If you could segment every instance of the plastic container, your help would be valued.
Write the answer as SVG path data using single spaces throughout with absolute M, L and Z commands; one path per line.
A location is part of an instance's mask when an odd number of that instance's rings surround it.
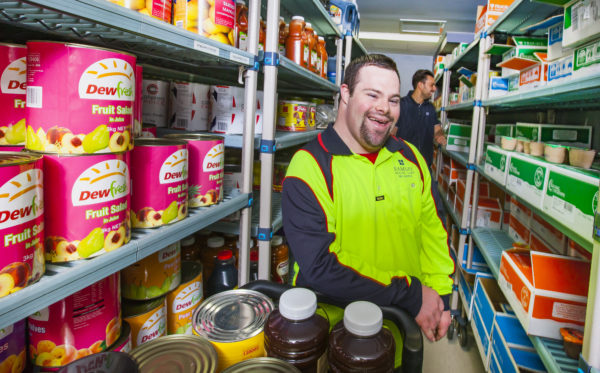
M 283 241 L 283 237 L 276 235 L 272 237 L 271 244 L 271 280 L 275 282 L 284 284 L 288 282 L 289 266 L 289 250 L 287 246 Z
M 383 317 L 381 309 L 373 303 L 362 301 L 358 301 L 350 304 L 345 308 L 343 321 L 336 324 L 329 337 L 328 349 L 328 359 L 330 371 L 334 373 L 373 372 L 393 372 L 395 360 L 394 361 L 395 341 L 390 331 L 382 328 Z
M 207 288 L 207 296 L 209 296 L 225 291 L 234 289 L 237 285 L 238 276 L 238 272 L 234 264 L 234 259 L 231 250 L 226 249 L 221 251 L 218 255 L 215 261 L 215 267 L 208 281 Z
M 316 58 L 316 51 L 315 46 L 317 42 L 314 34 L 314 30 L 312 27 L 311 23 L 307 22 L 305 25 L 304 33 L 305 43 L 303 51 L 303 66 L 314 72 L 314 68 L 313 57 Z
M 300 16 L 293 16 L 290 22 L 289 27 L 289 33 L 285 43 L 286 51 L 286 57 L 301 66 L 306 67 L 308 66 L 304 64 L 305 60 L 303 57 L 304 51 L 305 41 L 303 37 L 304 33 L 305 25 L 304 17 Z
M 220 252 L 225 249 L 225 242 L 223 237 L 217 236 L 212 236 L 207 239 L 206 244 L 206 248 L 201 251 L 200 256 L 201 261 L 203 265 L 204 277 L 204 284 L 208 284 L 208 279 L 209 279 L 213 271 L 216 259 L 219 253 Z M 207 289 L 205 285 L 205 295 Z
M 325 41 L 324 37 L 320 36 L 318 38 L 318 57 L 319 61 L 318 65 L 319 72 L 318 72 L 322 78 L 327 79 L 328 63 L 328 55 L 326 49 Z
M 279 54 L 283 56 L 286 55 L 286 47 L 285 45 L 287 37 L 289 33 L 289 29 L 287 24 L 285 22 L 284 18 L 280 16 L 279 21 L 279 39 L 278 46 Z
M 277 358 L 292 364 L 304 373 L 322 373 L 327 372 L 326 353 L 328 338 L 329 324 L 327 320 L 319 315 L 315 314 L 317 307 L 317 297 L 312 291 L 302 288 L 294 288 L 284 292 L 279 301 L 279 309 L 271 313 L 265 325 L 265 349 L 267 356 Z

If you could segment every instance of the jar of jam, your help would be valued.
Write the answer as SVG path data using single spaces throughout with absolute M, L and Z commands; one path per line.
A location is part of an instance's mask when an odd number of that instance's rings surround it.
M 304 34 L 305 24 L 304 17 L 300 16 L 294 16 L 290 22 L 289 27 L 289 33 L 285 43 L 286 51 L 286 57 L 288 58 L 300 66 L 304 66 L 304 59 L 303 57 L 305 41 Z
M 271 240 L 271 279 L 273 282 L 286 284 L 288 282 L 289 266 L 289 250 L 287 246 L 283 241 L 283 236 L 274 235 Z

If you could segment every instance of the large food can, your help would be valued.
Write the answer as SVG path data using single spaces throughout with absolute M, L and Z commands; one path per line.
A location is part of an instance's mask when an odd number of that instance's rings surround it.
M 24 148 L 24 146 L 16 146 L 0 145 L 0 152 L 21 152 Z
M 265 355 L 264 346 L 264 335 L 263 331 L 264 325 L 270 313 L 274 308 L 272 301 L 266 296 L 256 291 L 239 289 L 218 293 L 208 298 L 194 311 L 193 320 L 193 328 L 194 334 L 204 337 L 210 341 L 216 349 L 219 359 L 218 372 L 241 361 Z
M 84 357 L 69 364 L 60 369 L 58 373 L 125 373 L 138 373 L 139 371 L 137 363 L 130 355 L 123 352 L 106 351 L 100 353 Z
M 122 304 L 123 308 L 123 318 L 130 324 L 131 330 L 131 342 L 134 349 L 138 346 L 152 340 L 166 335 L 166 316 L 167 312 L 166 305 L 166 298 L 163 297 L 142 302 L 138 301 L 123 300 Z
M 155 125 L 151 124 L 143 124 L 142 126 L 142 130 L 141 137 L 146 138 L 156 138 L 157 136 L 157 128 Z
M 44 209 L 43 164 L 41 156 L 24 153 L 8 153 L 0 153 L 0 234 L 3 238 L 3 249 L 0 263 L 0 297 L 19 290 L 39 279 L 45 270 L 44 253 Z
M 26 99 L 27 47 L 22 45 L 6 44 L 0 42 L 0 70 L 1 74 L 0 85 L 0 108 L 2 112 L 0 123 L 0 145 L 14 145 L 25 144 L 26 130 L 26 112 L 25 107 Z
M 0 329 L 0 345 L 2 349 L 0 353 L 0 372 L 20 373 L 24 371 L 26 364 L 26 330 L 25 320 L 21 320 L 13 324 Z
M 310 123 L 309 103 L 308 102 L 292 100 L 280 100 L 278 104 L 278 114 L 277 129 L 285 131 L 305 131 L 309 129 Z
M 243 110 L 232 110 L 227 113 L 220 113 L 212 116 L 209 124 L 211 132 L 223 134 L 243 134 L 244 130 L 245 114 Z M 263 115 L 259 112 L 255 112 L 254 128 L 255 134 L 261 134 L 263 125 Z
M 210 86 L 197 83 L 187 82 L 172 82 L 170 92 L 170 110 L 169 119 L 171 127 L 191 131 L 208 131 L 209 107 L 209 92 Z
M 142 132 L 142 104 L 143 82 L 143 67 L 140 65 L 136 65 L 135 92 L 134 110 L 133 117 L 133 137 L 140 137 Z M 133 145 L 133 141 L 131 141 L 130 150 L 132 149 Z
M 28 317 L 29 343 L 30 356 L 34 365 L 42 367 L 54 367 L 63 366 L 77 359 L 106 350 L 120 337 L 121 329 L 121 315 L 119 287 L 119 274 L 115 273 L 94 284 L 87 287 L 39 311 Z
M 142 83 L 142 119 L 144 125 L 153 125 L 157 127 L 167 127 L 168 121 L 169 82 L 160 80 L 148 80 L 144 79 Z
M 234 45 L 233 34 L 233 30 L 235 22 L 236 8 L 234 0 L 189 0 L 174 2 L 174 15 L 173 24 L 177 26 L 202 35 L 225 44 Z
M 192 334 L 192 317 L 194 309 L 199 305 L 203 298 L 202 267 L 200 263 L 188 261 L 182 262 L 182 273 L 181 284 L 174 290 L 167 294 L 167 302 L 168 310 L 167 317 L 168 329 L 167 327 L 168 334 Z
M 222 372 L 223 373 L 242 373 L 253 372 L 276 373 L 302 373 L 299 369 L 293 365 L 285 361 L 276 358 L 268 357 L 261 357 L 259 358 L 255 358 L 243 361 L 232 366 Z
M 141 373 L 160 372 L 172 372 L 174 367 L 178 367 L 177 372 L 186 373 L 212 373 L 216 372 L 217 362 L 217 354 L 210 342 L 203 338 L 192 335 L 170 335 L 150 342 L 136 348 L 132 351 L 131 356 L 138 362 Z
M 129 218 L 130 176 L 125 154 L 105 154 L 81 156 L 44 155 L 44 195 L 47 206 L 46 233 L 45 245 L 46 251 L 46 259 L 55 262 L 65 262 L 99 255 L 116 249 L 128 242 L 130 229 Z
M 220 136 L 193 134 L 170 134 L 164 137 L 171 138 L 182 139 L 188 141 L 188 162 L 189 168 L 188 185 L 189 207 L 192 208 L 211 205 L 220 202 L 223 198 L 224 155 L 224 138 Z
M 118 153 L 128 149 L 131 139 L 133 116 L 133 103 L 135 99 L 135 73 L 136 59 L 133 55 L 118 51 L 68 43 L 32 41 L 28 42 L 27 73 L 27 132 L 26 147 L 31 150 L 62 153 Z
M 135 148 L 131 153 L 131 161 L 130 165 L 132 181 L 131 218 L 133 228 L 148 228 L 161 226 L 182 220 L 187 216 L 188 210 L 188 154 L 186 141 L 171 139 L 137 139 Z
M 119 337 L 108 349 L 109 351 L 122 352 L 128 353 L 132 350 L 131 335 L 131 329 L 130 325 L 126 321 L 122 321 L 121 333 Z
M 177 288 L 181 282 L 181 273 L 180 242 L 178 241 L 157 252 L 125 268 L 121 272 L 122 286 L 122 297 L 134 300 L 145 300 L 160 297 Z

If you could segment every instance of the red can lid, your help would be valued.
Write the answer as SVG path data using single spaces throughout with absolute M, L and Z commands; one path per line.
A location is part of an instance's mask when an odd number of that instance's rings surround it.
M 219 261 L 220 260 L 226 260 L 231 259 L 233 255 L 231 250 L 226 249 L 219 252 L 217 257 Z
M 255 250 L 250 252 L 250 261 L 258 261 L 258 251 Z

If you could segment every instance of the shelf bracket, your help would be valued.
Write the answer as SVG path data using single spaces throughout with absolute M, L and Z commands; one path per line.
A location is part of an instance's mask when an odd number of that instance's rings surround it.
M 271 140 L 261 139 L 260 144 L 260 152 L 262 153 L 271 154 L 275 153 L 276 149 L 276 142 L 275 140 Z
M 583 357 L 581 353 L 580 352 L 578 363 L 578 372 L 583 373 L 589 373 L 593 372 L 592 369 L 592 368 Z
M 459 234 L 464 235 L 469 235 L 471 234 L 471 230 L 467 228 L 463 229 L 461 229 L 459 230 Z
M 252 207 L 253 205 L 253 193 L 248 193 L 248 200 L 246 208 Z
M 272 237 L 273 233 L 271 228 L 260 228 L 259 226 L 257 234 L 257 239 L 261 241 L 270 241 Z
M 477 170 L 477 165 L 469 163 L 466 166 L 468 170 L 478 171 Z
M 2 10 L 0 10 L 0 14 L 1 14 L 5 17 L 10 21 L 16 23 L 20 22 L 26 19 L 27 18 L 23 15 L 19 15 L 15 17 L 11 17 L 6 11 Z
M 279 53 L 275 52 L 265 52 L 264 55 L 263 65 L 266 66 L 279 66 L 280 62 Z

